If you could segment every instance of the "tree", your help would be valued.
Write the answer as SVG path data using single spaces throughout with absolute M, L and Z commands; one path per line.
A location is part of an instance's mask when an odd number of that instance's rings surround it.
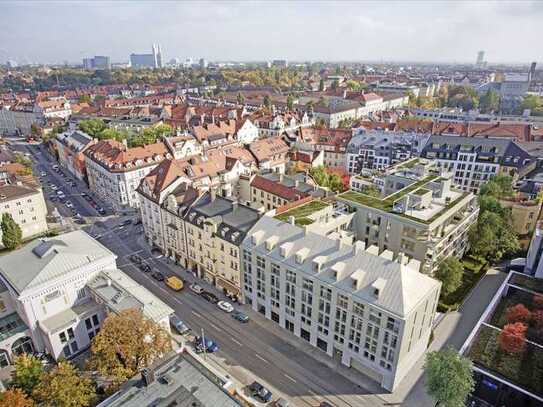
M 5 212 L 2 216 L 1 228 L 2 232 L 2 242 L 5 248 L 9 250 L 13 250 L 20 246 L 22 242 L 22 231 L 18 224 L 14 220 L 10 213 Z
M 79 96 L 78 101 L 80 103 L 86 103 L 90 104 L 91 103 L 91 99 L 90 95 L 86 94 Z
M 500 99 L 498 94 L 494 89 L 489 89 L 482 97 L 481 95 L 479 107 L 485 113 L 490 113 L 499 109 Z
M 462 282 L 463 269 L 463 265 L 457 258 L 453 256 L 449 256 L 440 263 L 438 268 L 435 273 L 435 277 L 442 282 L 442 287 L 441 292 L 446 296 L 455 291 L 459 288 Z
M 239 92 L 238 91 L 237 98 L 237 102 L 239 105 L 243 105 L 245 101 L 245 97 Z
M 536 95 L 528 95 L 524 97 L 520 107 L 522 111 L 523 110 L 529 109 L 531 110 L 535 110 L 539 108 L 543 107 L 543 102 L 542 98 Z
M 499 261 L 502 257 L 514 254 L 520 249 L 520 244 L 518 238 L 509 221 L 503 218 L 501 214 L 489 211 L 485 211 L 480 213 L 476 224 L 469 230 L 469 239 L 472 252 L 489 260 Z
M 139 310 L 132 309 L 116 314 L 110 314 L 105 320 L 99 333 L 93 340 L 91 347 L 91 355 L 90 366 L 104 376 L 110 378 L 115 385 L 122 383 L 142 369 L 148 366 L 156 359 L 163 355 L 171 349 L 171 344 L 169 336 L 159 325 L 148 319 Z
M 39 384 L 41 377 L 44 371 L 43 366 L 40 360 L 33 356 L 25 353 L 16 358 L 14 371 L 12 373 L 12 378 L 11 385 L 16 388 L 20 389 L 28 395 L 31 395 L 35 386 Z
M 263 99 L 263 103 L 265 107 L 270 108 L 271 106 L 271 99 L 269 95 L 265 95 Z
M 87 120 L 83 120 L 79 122 L 78 127 L 79 129 L 87 134 L 92 137 L 98 137 L 107 127 L 106 123 L 100 119 L 89 119 Z
M 34 390 L 33 395 L 39 402 L 47 405 L 59 407 L 83 407 L 90 406 L 96 398 L 96 394 L 94 386 L 91 379 L 81 376 L 80 372 L 69 362 L 60 362 L 57 366 L 50 371 L 45 373 L 41 381 Z
M 347 88 L 352 91 L 359 91 L 361 88 L 360 83 L 354 80 L 349 80 L 345 82 Z
M 462 356 L 454 349 L 450 347 L 443 350 L 431 352 L 427 353 L 425 364 L 425 369 L 427 377 L 427 381 L 426 385 L 428 393 L 435 399 L 440 406 L 447 407 L 455 407 L 464 406 L 467 398 L 474 388 L 474 381 L 472 373 L 473 368 L 472 363 L 469 359 Z
M 527 323 L 531 320 L 531 312 L 522 304 L 517 304 L 507 308 L 506 313 L 506 319 L 510 324 L 518 322 Z
M 525 348 L 526 344 L 525 336 L 527 328 L 527 326 L 520 322 L 510 324 L 506 324 L 503 328 L 498 338 L 498 344 L 500 349 L 505 352 L 512 354 L 518 354 L 523 352 Z
M 26 395 L 21 389 L 17 388 L 12 388 L 0 393 L 0 407 L 34 407 L 35 404 L 33 400 Z
M 322 79 L 320 79 L 319 84 L 319 91 L 321 92 L 325 90 L 324 80 Z
M 288 110 L 291 111 L 294 109 L 294 99 L 293 95 L 289 94 L 287 97 L 287 102 L 286 100 Z
M 513 195 L 513 179 L 511 176 L 500 174 L 492 177 L 484 184 L 480 187 L 480 195 L 489 195 L 499 199 L 509 197 Z

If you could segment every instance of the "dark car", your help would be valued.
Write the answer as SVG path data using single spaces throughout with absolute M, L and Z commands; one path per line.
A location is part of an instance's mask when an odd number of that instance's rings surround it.
M 218 351 L 219 349 L 218 345 L 212 340 L 206 337 L 204 341 L 201 337 L 197 336 L 195 339 L 194 343 L 195 349 L 197 353 L 207 352 L 210 353 L 214 353 Z
M 164 281 L 165 278 L 163 274 L 159 271 L 156 271 L 152 273 L 152 276 L 155 280 L 160 281 Z
M 138 266 L 143 272 L 147 272 L 146 273 L 151 271 L 151 267 L 147 264 L 146 263 L 142 263 Z
M 239 311 L 236 310 L 231 313 L 231 315 L 232 317 L 240 322 L 245 323 L 249 322 L 249 317 L 245 314 Z
M 120 223 L 120 226 L 126 226 L 132 224 L 132 220 L 131 219 L 127 219 Z
M 141 264 L 142 262 L 142 258 L 139 256 L 134 254 L 130 256 L 130 260 L 135 263 L 137 264 Z
M 82 217 L 75 217 L 75 223 L 82 225 L 86 224 L 87 223 L 85 219 Z
M 273 396 L 271 392 L 265 387 L 261 384 L 255 381 L 250 385 L 249 386 L 249 390 L 252 396 L 261 401 L 266 403 L 270 401 L 271 400 Z
M 200 294 L 204 299 L 213 304 L 215 304 L 219 301 L 218 297 L 214 294 L 210 292 L 205 291 Z
M 106 213 L 106 211 L 102 208 L 100 207 L 98 207 L 96 208 L 99 214 L 101 215 L 105 215 Z

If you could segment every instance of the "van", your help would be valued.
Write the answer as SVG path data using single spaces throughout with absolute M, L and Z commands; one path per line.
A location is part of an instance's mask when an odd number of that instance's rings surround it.
M 179 278 L 175 276 L 171 276 L 166 279 L 166 285 L 170 288 L 175 291 L 179 291 L 183 289 L 183 281 Z

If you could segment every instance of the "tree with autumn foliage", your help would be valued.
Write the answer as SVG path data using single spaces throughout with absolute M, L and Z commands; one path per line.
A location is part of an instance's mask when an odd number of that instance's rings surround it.
M 171 350 L 171 339 L 168 333 L 160 326 L 146 317 L 139 310 L 132 309 L 116 314 L 111 314 L 105 319 L 99 334 L 92 340 L 90 366 L 112 382 L 112 387 L 116 387 Z
M 521 322 L 526 324 L 530 322 L 531 316 L 531 312 L 522 304 L 517 304 L 507 308 L 506 312 L 506 316 L 508 323 L 512 324 L 517 322 Z
M 35 388 L 33 392 L 33 396 L 41 405 L 61 407 L 86 407 L 92 405 L 96 398 L 95 387 L 91 379 L 84 377 L 70 362 L 60 362 L 57 366 L 43 375 L 40 382 Z
M 0 393 L 0 407 L 34 407 L 35 405 L 34 401 L 25 394 L 21 389 L 17 388 L 12 388 Z
M 498 343 L 501 350 L 508 353 L 513 354 L 518 354 L 523 352 L 525 348 L 526 344 L 526 334 L 527 326 L 520 322 L 505 325 L 503 329 L 498 338 Z
M 15 359 L 14 369 L 12 373 L 12 377 L 11 386 L 20 389 L 29 396 L 32 394 L 33 390 L 39 383 L 43 374 L 44 369 L 41 361 L 34 356 L 23 353 Z

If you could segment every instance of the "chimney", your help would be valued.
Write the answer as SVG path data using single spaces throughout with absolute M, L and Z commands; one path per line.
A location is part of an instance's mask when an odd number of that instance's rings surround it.
M 293 216 L 289 216 L 288 219 L 288 223 L 292 225 L 295 225 L 295 217 Z

